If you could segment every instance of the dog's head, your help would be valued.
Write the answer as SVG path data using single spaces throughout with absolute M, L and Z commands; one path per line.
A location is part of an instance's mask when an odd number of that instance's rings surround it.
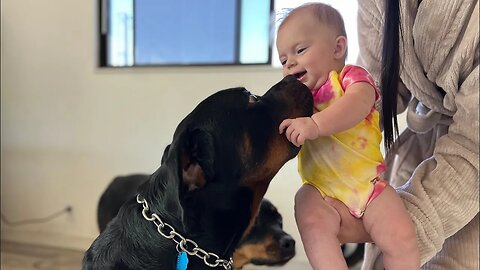
M 255 96 L 243 88 L 233 88 L 217 92 L 200 103 L 177 127 L 172 142 L 162 158 L 164 164 L 153 176 L 163 175 L 162 168 L 167 168 L 177 181 L 177 192 L 173 192 L 181 206 L 179 213 L 182 217 L 183 230 L 193 239 L 203 239 L 203 248 L 228 247 L 228 251 L 222 250 L 218 252 L 231 254 L 236 244 L 245 233 L 248 226 L 252 225 L 261 201 L 270 182 L 281 167 L 298 153 L 299 149 L 289 142 L 278 130 L 279 125 L 283 119 L 310 116 L 313 108 L 311 95 L 307 87 L 298 81 L 292 76 L 288 76 L 268 90 L 263 96 Z M 215 236 L 203 235 L 215 231 Z M 220 243 L 214 241 L 225 241 Z
M 233 269 L 241 269 L 245 265 L 251 263 L 255 265 L 269 265 L 267 266 L 283 265 L 295 256 L 295 241 L 290 235 L 283 230 L 283 220 L 281 215 L 273 204 L 268 199 L 263 199 L 260 210 L 255 222 L 255 226 L 251 230 L 247 236 L 242 240 L 235 251 Z

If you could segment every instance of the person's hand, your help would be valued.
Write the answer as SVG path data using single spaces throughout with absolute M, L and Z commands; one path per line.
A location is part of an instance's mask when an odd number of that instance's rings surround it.
M 308 117 L 299 117 L 301 118 L 290 119 L 286 119 L 280 124 L 279 129 L 280 135 L 285 131 L 286 138 L 293 144 L 298 147 L 304 144 L 305 140 L 313 140 L 319 136 L 319 129 L 317 125 L 312 118 Z
M 340 201 L 330 197 L 325 197 L 325 201 L 334 208 L 336 209 L 339 214 L 341 219 L 340 228 L 338 236 L 340 243 L 360 243 L 373 242 L 370 236 L 365 229 L 362 220 L 352 216 L 347 207 L 347 206 Z

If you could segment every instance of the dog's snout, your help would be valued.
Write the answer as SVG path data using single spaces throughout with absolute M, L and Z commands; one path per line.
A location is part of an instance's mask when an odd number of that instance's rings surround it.
M 288 75 L 282 79 L 286 82 L 292 82 L 297 80 L 297 78 L 293 75 Z
M 279 241 L 279 244 L 282 251 L 283 252 L 290 252 L 295 251 L 295 241 L 291 236 L 285 235 L 287 236 L 283 236 Z

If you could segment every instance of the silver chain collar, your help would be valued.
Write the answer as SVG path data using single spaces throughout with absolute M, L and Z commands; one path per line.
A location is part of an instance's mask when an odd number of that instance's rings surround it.
M 185 252 L 189 255 L 193 256 L 194 255 L 203 260 L 206 265 L 213 268 L 220 265 L 224 267 L 224 269 L 228 270 L 232 269 L 233 261 L 232 257 L 228 260 L 220 259 L 219 256 L 214 253 L 208 252 L 200 248 L 197 243 L 192 240 L 185 238 L 177 232 L 175 230 L 172 226 L 167 223 L 163 222 L 161 218 L 155 213 L 152 213 L 151 216 L 148 216 L 149 208 L 147 201 L 138 194 L 136 198 L 137 202 L 143 205 L 142 215 L 147 221 L 151 221 L 156 225 L 158 233 L 167 239 L 171 239 L 177 244 L 176 248 L 180 253 L 180 250 Z

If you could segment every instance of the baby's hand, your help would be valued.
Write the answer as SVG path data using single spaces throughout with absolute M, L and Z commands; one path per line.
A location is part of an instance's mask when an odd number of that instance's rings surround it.
M 317 125 L 312 118 L 308 117 L 299 117 L 301 118 L 290 119 L 286 119 L 280 124 L 279 129 L 280 135 L 285 129 L 285 134 L 288 140 L 296 146 L 299 147 L 304 144 L 305 140 L 311 140 L 316 139 L 319 135 L 319 129 Z

